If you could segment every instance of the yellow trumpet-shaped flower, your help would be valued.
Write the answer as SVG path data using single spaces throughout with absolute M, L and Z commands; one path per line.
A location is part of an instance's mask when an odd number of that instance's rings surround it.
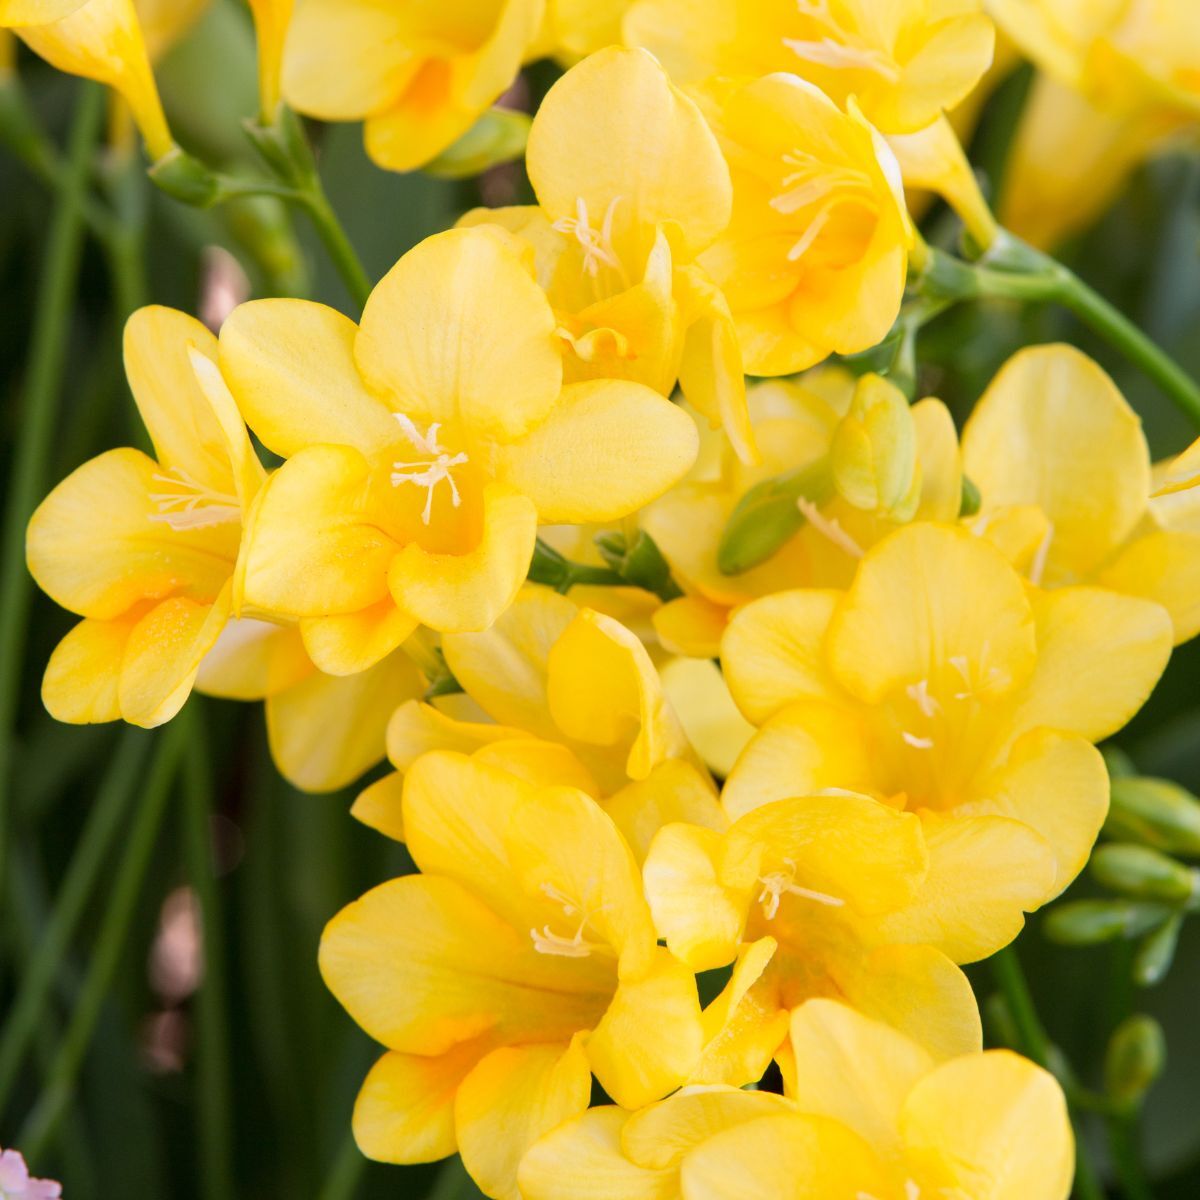
M 633 855 L 614 825 L 595 802 L 575 788 L 536 788 L 509 773 L 449 752 L 425 755 L 407 774 L 403 805 L 409 850 L 423 873 L 386 882 L 337 915 L 325 930 L 320 953 L 321 973 L 341 1004 L 388 1051 L 369 1074 L 354 1110 L 354 1131 L 360 1147 L 369 1157 L 395 1162 L 430 1161 L 458 1150 L 469 1172 L 488 1196 L 516 1199 L 518 1163 L 525 1149 L 545 1132 L 588 1107 L 592 1072 L 615 1102 L 635 1108 L 666 1095 L 686 1079 L 700 1051 L 702 1031 L 694 976 L 657 943 Z
M 661 823 L 684 820 L 720 826 L 724 824 L 712 783 L 686 738 L 646 650 L 637 637 L 613 618 L 583 607 L 547 589 L 530 584 L 487 632 L 443 636 L 442 649 L 446 663 L 465 691 L 474 719 L 448 696 L 433 705 L 411 701 L 398 708 L 388 728 L 388 756 L 402 776 L 427 752 L 440 749 L 464 752 L 542 784 L 570 784 L 600 798 L 640 858 Z M 385 778 L 366 790 L 353 807 L 354 816 L 389 836 L 402 837 L 399 776 Z M 457 719 L 446 710 L 456 707 L 463 714 Z
M 152 727 L 170 719 L 186 701 L 202 659 L 217 639 L 230 611 L 232 581 L 241 541 L 243 516 L 265 476 L 217 365 L 217 341 L 197 320 L 167 308 L 145 308 L 133 314 L 125 330 L 125 362 L 131 388 L 155 448 L 155 459 L 133 449 L 115 449 L 83 465 L 52 491 L 30 519 L 26 557 L 33 577 L 53 600 L 84 618 L 61 642 L 51 657 L 43 684 L 43 700 L 56 719 L 77 723 L 123 720 Z
M 281 774 L 296 787 L 309 792 L 331 792 L 352 783 L 384 757 L 387 723 L 396 707 L 423 694 L 428 685 L 404 649 L 396 651 L 365 671 L 344 677 L 320 672 L 307 654 L 299 629 L 246 618 L 229 622 L 201 664 L 195 686 L 201 693 L 242 701 L 264 701 L 270 751 Z
M 748 719 L 760 725 L 726 783 L 722 802 L 734 818 L 780 798 L 831 788 L 851 788 L 920 817 L 929 853 L 929 875 L 911 905 L 881 921 L 888 938 L 937 946 L 959 962 L 986 956 L 1015 937 L 1027 912 L 1057 895 L 1081 870 L 1108 809 L 1108 783 L 1102 760 L 1092 744 L 1121 728 L 1149 696 L 1169 657 L 1173 631 L 1159 604 L 1098 588 L 1074 585 L 1047 592 L 1029 588 L 996 548 L 962 528 L 918 523 L 896 530 L 867 553 L 848 592 L 785 592 L 751 603 L 734 616 L 722 644 L 722 660 L 732 693 Z
M 912 229 L 906 212 L 899 169 L 893 151 L 853 104 L 846 114 L 813 85 L 793 75 L 775 74 L 739 87 L 714 84 L 709 99 L 712 120 L 731 170 L 734 191 L 733 214 L 727 231 L 698 260 L 720 287 L 732 311 L 748 372 L 757 375 L 787 375 L 818 363 L 832 353 L 854 353 L 878 344 L 893 326 L 904 291 Z
M 376 0 L 301 0 L 292 19 L 284 63 L 284 96 L 299 111 L 330 121 L 364 121 L 367 153 L 382 167 L 400 171 L 412 170 L 430 161 L 463 135 L 511 83 L 538 34 L 544 14 L 544 0 L 444 0 L 440 3 L 379 4 Z
M 658 932 L 672 952 L 697 972 L 739 961 L 722 1004 L 705 1013 L 711 1035 L 693 1081 L 740 1086 L 757 1080 L 786 1039 L 788 1012 L 812 996 L 837 996 L 949 1055 L 978 1050 L 981 1034 L 975 1000 L 965 976 L 942 951 L 894 937 L 888 923 L 915 903 L 927 881 L 931 860 L 920 818 L 864 795 L 841 792 L 773 801 L 739 817 L 725 833 L 683 824 L 666 825 L 653 840 L 644 867 L 645 889 Z M 1030 880 L 1046 873 L 1036 858 L 1027 865 Z
M 266 446 L 288 459 L 265 486 L 250 520 L 235 602 L 250 614 L 296 619 L 315 663 L 329 673 L 352 674 L 382 659 L 421 623 L 442 631 L 477 631 L 490 625 L 516 595 L 529 568 L 538 521 L 613 520 L 655 498 L 686 471 L 696 452 L 696 431 L 686 415 L 651 390 L 629 382 L 602 380 L 562 387 L 561 355 L 551 308 L 531 275 L 530 256 L 516 239 L 497 229 L 454 230 L 429 239 L 407 254 L 374 290 L 358 326 L 331 309 L 303 301 L 265 300 L 238 307 L 221 330 L 221 362 L 247 421 Z
M 914 518 L 949 522 L 957 519 L 962 494 L 957 439 L 951 417 L 942 402 L 928 398 L 911 407 L 901 392 L 883 378 L 868 375 L 856 382 L 843 368 L 821 368 L 796 381 L 772 381 L 754 385 L 749 392 L 749 411 L 764 460 L 749 468 L 718 446 L 704 449 L 688 479 L 642 511 L 641 522 L 657 543 L 687 595 L 663 606 L 652 615 L 656 632 L 668 650 L 698 657 L 715 657 L 731 610 L 757 597 L 796 587 L 846 588 L 864 552 L 897 524 Z M 719 559 L 722 537 L 738 504 L 757 485 L 790 472 L 804 474 L 803 495 L 784 506 L 796 529 L 766 561 L 735 574 L 723 573 Z M 773 515 L 753 512 L 751 532 Z
M 1006 177 L 1002 218 L 1014 232 L 1039 245 L 1050 245 L 1091 223 L 1109 204 L 1131 170 L 1182 130 L 1200 124 L 1200 9 L 1190 0 L 1149 0 L 1145 3 L 1117 3 L 1101 0 L 987 0 L 997 22 L 1040 69 L 1018 129 Z
M 90 0 L 0 0 L 0 26 L 13 27 L 44 24 L 58 20 L 69 15 L 84 6 Z
M 881 1200 L 921 1200 L 925 1197 L 970 1197 L 974 1200 L 1067 1200 L 1075 1162 L 1071 1127 L 1062 1090 L 1051 1074 L 1007 1051 L 972 1053 L 942 1061 L 917 1043 L 833 1000 L 814 998 L 795 1012 L 791 1024 L 795 1061 L 787 1097 L 725 1089 L 686 1090 L 633 1115 L 611 1107 L 595 1108 L 570 1120 L 535 1144 L 523 1159 L 518 1177 L 525 1200 L 605 1200 L 616 1195 L 626 1200 Z
M 259 90 L 261 119 L 267 123 L 273 118 L 281 101 L 282 75 L 285 46 L 296 0 L 249 0 L 255 23 L 258 41 Z
M 1200 523 L 1196 510 L 1194 452 L 1161 469 L 1159 483 L 1153 477 L 1149 451 L 1139 420 L 1103 369 L 1082 353 L 1067 345 L 1049 345 L 1020 350 L 997 374 L 963 430 L 962 449 L 965 471 L 980 490 L 982 508 L 970 527 L 1001 545 L 1035 584 L 1049 588 L 1087 582 L 1159 602 L 1171 614 L 1177 644 L 1200 633 Z
M 139 17 L 132 0 L 88 0 L 82 6 L 45 6 L 45 12 L 66 9 L 65 14 L 38 25 L 11 19 L 21 38 L 40 56 L 60 70 L 97 81 L 113 88 L 128 104 L 144 140 L 150 158 L 157 162 L 176 150 L 156 86 Z M 42 6 L 30 4 L 30 14 Z M 17 5 L 19 15 L 25 6 Z
M 713 424 L 723 424 L 741 455 L 751 459 L 754 449 L 746 417 L 742 363 L 733 322 L 723 297 L 696 260 L 728 224 L 731 208 L 730 176 L 716 141 L 695 104 L 672 85 L 659 65 L 644 51 L 610 47 L 570 70 L 548 93 L 535 118 L 529 135 L 527 166 L 540 206 L 470 212 L 466 223 L 499 222 L 531 243 L 536 250 L 539 276 L 556 311 L 560 333 L 570 347 L 565 366 L 567 380 L 627 377 L 669 395 L 678 380 L 691 401 Z

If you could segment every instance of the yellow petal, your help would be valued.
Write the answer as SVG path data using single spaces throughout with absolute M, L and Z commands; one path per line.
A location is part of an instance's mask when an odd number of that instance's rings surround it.
M 360 452 L 347 446 L 321 445 L 301 450 L 281 466 L 265 483 L 245 535 L 243 603 L 253 608 L 293 616 L 315 616 L 355 612 L 375 606 L 388 597 L 388 571 L 397 554 L 397 544 L 374 523 L 368 504 L 369 465 Z
M 46 710 L 57 720 L 74 724 L 100 723 L 120 719 L 121 715 L 118 693 L 120 670 L 129 636 L 139 617 L 135 616 L 109 621 L 87 619 L 74 626 L 59 643 L 51 655 L 43 678 L 41 694 Z
M 916 429 L 921 480 L 921 490 L 916 519 L 941 522 L 951 522 L 957 519 L 961 507 L 963 471 L 956 427 L 948 409 L 939 399 L 926 398 L 912 406 L 912 418 Z
M 543 522 L 583 523 L 616 520 L 642 507 L 680 480 L 695 460 L 698 444 L 695 426 L 682 410 L 641 384 L 618 381 L 592 381 L 567 386 L 548 418 L 520 440 L 502 447 L 497 462 L 497 475 L 533 501 Z
M 587 1054 L 595 1075 L 608 1094 L 625 1108 L 637 1108 L 661 1097 L 681 1085 L 689 1077 L 702 1049 L 701 1015 L 693 974 L 667 951 L 656 947 L 654 967 L 636 980 L 623 979 L 608 1009 L 587 1041 Z
M 887 1159 L 898 1155 L 901 1148 L 899 1123 L 904 1102 L 916 1083 L 933 1068 L 936 1062 L 927 1050 L 889 1026 L 867 1017 L 844 1004 L 825 999 L 811 999 L 796 1010 L 791 1019 L 790 1041 L 796 1064 L 794 1090 L 790 1093 L 802 1112 L 828 1117 L 855 1131 Z
M 398 607 L 424 625 L 443 632 L 456 633 L 486 630 L 511 603 L 525 581 L 536 539 L 537 513 L 531 501 L 499 483 L 488 483 L 483 492 L 483 528 L 478 545 L 464 554 L 435 554 L 411 542 L 391 561 L 386 583 Z
M 1152 531 L 1136 538 L 1097 576 L 1097 582 L 1118 591 L 1152 600 L 1163 605 L 1171 616 L 1176 644 L 1189 640 L 1200 631 L 1200 532 L 1165 529 Z
M 518 1175 L 520 1193 L 527 1200 L 556 1200 L 565 1195 L 584 1200 L 679 1200 L 678 1173 L 674 1170 L 651 1171 L 630 1162 L 621 1150 L 621 1132 L 630 1115 L 615 1106 L 591 1109 L 564 1123 L 534 1145 L 521 1162 Z
M 644 865 L 645 890 L 657 933 L 665 939 L 672 953 L 696 971 L 714 969 L 733 961 L 746 920 L 746 897 L 727 887 L 718 876 L 718 864 L 723 840 L 715 830 L 681 823 L 665 826 L 652 841 Z
M 383 1055 L 370 1070 L 355 1101 L 352 1126 L 356 1142 L 363 1155 L 376 1161 L 405 1164 L 435 1161 L 456 1152 L 454 1099 L 461 1082 L 477 1063 L 481 1052 L 478 1044 L 468 1043 L 436 1056 L 405 1054 L 392 1051 Z
M 929 872 L 914 903 L 876 919 L 880 937 L 890 941 L 935 946 L 956 962 L 971 962 L 988 956 L 1012 941 L 1024 925 L 1024 913 L 1037 908 L 1055 894 L 1056 858 L 1051 844 L 1031 827 L 1008 817 L 943 815 L 926 811 L 920 814 L 929 853 Z
M 591 1091 L 591 1076 L 588 1060 L 576 1036 L 565 1049 L 561 1044 L 506 1047 L 494 1051 L 479 1063 L 458 1089 L 454 1110 L 459 1148 L 466 1170 L 485 1193 L 501 1200 L 518 1200 L 517 1171 L 524 1153 L 538 1138 L 587 1108 Z
M 658 764 L 644 780 L 630 783 L 605 800 L 603 806 L 629 844 L 639 862 L 644 862 L 653 838 L 664 825 L 681 822 L 722 831 L 729 823 L 718 802 L 711 782 L 689 763 L 672 758 Z
M 0 0 L 0 26 L 8 27 L 43 24 L 60 19 L 82 7 L 89 0 Z
M 554 787 L 570 787 L 594 796 L 599 791 L 595 779 L 568 747 L 523 736 L 489 742 L 476 751 L 473 757 L 476 762 L 498 767 L 537 788 Z
M 527 434 L 549 416 L 561 389 L 561 359 L 555 334 L 556 322 L 545 295 L 532 277 L 530 257 L 517 239 L 492 225 L 451 230 L 428 238 L 406 254 L 375 288 L 364 310 L 354 354 L 366 383 L 418 422 L 460 422 L 473 437 L 504 442 Z
M 397 648 L 417 628 L 417 622 L 397 609 L 389 596 L 375 605 L 355 613 L 334 616 L 303 618 L 299 625 L 305 649 L 315 665 L 328 674 L 349 675 L 368 670 Z
M 719 656 L 721 639 L 727 625 L 728 609 L 699 596 L 684 596 L 663 605 L 652 614 L 653 627 L 664 649 L 671 653 L 698 658 L 715 658 Z
M 122 716 L 132 724 L 151 728 L 170 720 L 186 702 L 202 660 L 215 643 L 229 615 L 231 586 L 227 584 L 215 601 L 202 605 L 183 597 L 172 597 L 155 606 L 131 630 L 125 649 L 119 686 L 119 697 Z
M 268 697 L 266 709 L 270 748 L 277 767 L 293 785 L 307 791 L 324 792 L 347 786 L 384 757 L 387 721 L 396 706 L 421 694 L 425 686 L 415 667 L 402 652 L 395 652 L 377 665 L 357 675 L 341 677 L 315 672 L 294 687 Z
M 836 691 L 825 662 L 825 640 L 833 614 L 842 594 L 834 591 L 806 590 L 777 593 L 746 605 L 735 613 L 722 640 L 722 667 L 733 698 L 750 722 L 761 724 L 789 703 L 799 700 L 830 699 Z
M 309 446 L 321 444 L 352 446 L 369 455 L 398 440 L 398 426 L 386 407 L 361 381 L 353 356 L 357 326 L 332 308 L 302 300 L 269 298 L 240 305 L 225 321 L 220 334 L 220 364 L 247 422 L 267 448 L 286 458 Z
M 236 521 L 177 531 L 164 522 L 151 496 L 165 488 L 158 465 L 137 450 L 111 450 L 79 467 L 50 493 L 30 519 L 26 545 L 28 567 L 41 588 L 62 606 L 84 615 L 105 620 L 119 616 L 139 600 L 181 595 L 199 602 L 211 602 L 232 573 L 240 532 Z
M 998 552 L 963 529 L 923 524 L 901 527 L 869 551 L 830 628 L 828 648 L 830 665 L 842 684 L 868 703 L 875 703 L 894 690 L 944 675 L 953 659 L 962 656 L 970 665 L 980 662 L 984 646 L 993 692 L 1003 693 L 1029 677 L 1037 655 L 1031 609 L 1020 579 Z
M 901 1125 L 909 1163 L 919 1168 L 921 1181 L 934 1189 L 959 1190 L 989 1200 L 1061 1200 L 1070 1190 L 1074 1167 L 1074 1143 L 1065 1101 L 1059 1084 L 1049 1073 L 1008 1051 L 992 1051 L 942 1064 L 917 1084 L 905 1103 Z
M 962 443 L 964 470 L 981 491 L 985 511 L 1021 504 L 1037 504 L 1047 516 L 1052 530 L 1044 577 L 1049 584 L 1084 575 L 1098 567 L 1124 541 L 1145 512 L 1150 488 L 1150 458 L 1140 422 L 1106 373 L 1088 357 L 1066 344 L 1027 348 L 1012 356 L 993 380 L 964 429 Z M 1087 444 L 1090 453 L 1078 454 L 1078 446 Z
M 725 777 L 754 732 L 735 706 L 724 677 L 717 664 L 707 659 L 677 658 L 664 665 L 660 673 L 666 694 L 680 721 L 689 742 L 696 747 L 707 765 L 719 776 Z
M 427 704 L 410 701 L 397 709 L 390 719 L 387 731 L 388 756 L 391 762 L 402 771 L 408 770 L 421 755 L 433 750 L 447 750 L 470 754 L 492 741 L 522 737 L 521 731 L 484 722 L 458 721 Z
M 530 131 L 526 162 L 541 206 L 555 219 L 575 217 L 580 200 L 598 229 L 610 204 L 616 204 L 614 224 L 618 232 L 628 223 L 636 228 L 666 225 L 677 245 L 689 258 L 714 239 L 730 218 L 731 190 L 728 173 L 717 142 L 694 103 L 673 86 L 655 59 L 644 51 L 610 47 L 593 55 L 567 73 L 546 96 Z
M 281 81 L 283 54 L 293 14 L 294 0 L 249 0 L 255 22 L 258 46 L 260 110 L 264 120 L 273 119 L 281 100 Z
M 237 700 L 259 700 L 293 686 L 309 676 L 314 668 L 305 650 L 297 628 L 247 618 L 227 622 L 216 643 L 202 662 L 196 681 L 197 690 L 208 695 Z
M 390 772 L 363 790 L 355 800 L 350 810 L 350 814 L 365 825 L 396 841 L 404 842 L 406 835 L 402 807 L 404 776 L 399 772 Z

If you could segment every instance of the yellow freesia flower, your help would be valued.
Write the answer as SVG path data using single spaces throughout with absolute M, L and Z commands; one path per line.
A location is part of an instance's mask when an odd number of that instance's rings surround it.
M 555 57 L 566 65 L 571 65 L 596 52 L 623 42 L 622 21 L 633 0 L 547 0 L 543 27 L 537 44 L 541 52 Z
M 852 789 L 919 816 L 929 853 L 929 874 L 910 906 L 881 920 L 885 937 L 937 946 L 960 963 L 988 955 L 1015 937 L 1027 912 L 1057 895 L 1083 867 L 1108 808 L 1108 783 L 1102 760 L 1091 744 L 1117 731 L 1141 707 L 1167 663 L 1172 641 L 1170 621 L 1161 605 L 1093 587 L 1063 587 L 1049 593 L 1029 588 L 996 548 L 962 528 L 918 523 L 897 530 L 868 551 L 848 592 L 796 591 L 760 599 L 735 614 L 722 644 L 722 660 L 732 693 L 748 719 L 761 726 L 727 780 L 722 802 L 734 818 L 782 798 L 829 788 Z
M 853 104 L 846 114 L 813 85 L 793 75 L 775 74 L 742 86 L 713 85 L 706 103 L 731 171 L 734 195 L 732 220 L 723 236 L 698 259 L 722 291 L 732 311 L 748 373 L 758 375 L 786 375 L 816 364 L 832 353 L 852 354 L 878 344 L 892 327 L 903 296 L 912 231 L 906 211 L 899 169 L 893 151 Z
M 529 585 L 487 632 L 444 635 L 441 646 L 447 665 L 465 691 L 465 698 L 444 697 L 436 705 L 411 701 L 397 709 L 387 729 L 388 756 L 399 772 L 369 787 L 354 805 L 353 815 L 387 835 L 404 838 L 400 809 L 400 779 L 424 754 L 438 749 L 464 752 L 544 786 L 572 785 L 601 800 L 640 858 L 660 825 L 672 820 L 724 825 L 711 780 L 688 742 L 645 647 L 638 638 L 613 618 L 578 605 L 546 588 Z
M 0 19 L 13 26 L 31 49 L 59 70 L 98 81 L 114 89 L 126 101 L 142 135 L 150 158 L 157 163 L 177 150 L 165 117 L 152 71 L 145 38 L 133 0 L 88 0 L 82 4 L 42 4 L 32 0 L 19 0 L 0 10 Z M 58 13 L 58 17 L 46 17 L 46 13 Z
M 1200 520 L 1196 511 L 1195 473 L 1189 468 L 1190 456 L 1162 469 L 1162 484 L 1153 481 L 1150 454 L 1139 420 L 1103 369 L 1081 352 L 1064 344 L 1020 350 L 997 374 L 963 429 L 962 451 L 965 470 L 981 492 L 982 508 L 970 527 L 1004 547 L 1035 584 L 1050 588 L 1087 582 L 1161 603 L 1172 616 L 1176 644 L 1200 633 Z
M 318 670 L 309 657 L 298 629 L 247 618 L 229 622 L 201 664 L 195 686 L 203 694 L 244 701 L 264 701 L 269 745 L 273 759 L 281 774 L 294 786 L 308 792 L 330 792 L 349 785 L 384 758 L 387 721 L 396 707 L 423 694 L 428 685 L 406 652 L 399 649 L 363 672 L 347 676 L 330 675 Z
M 1200 124 L 1200 9 L 1190 0 L 1153 0 L 1138 4 L 1107 0 L 987 0 L 996 21 L 1040 70 L 1022 116 L 1007 169 L 1002 218 L 1015 233 L 1040 246 L 1051 245 L 1092 222 L 1109 204 L 1131 170 L 1182 131 Z
M 508 233 L 491 228 L 453 231 L 432 237 L 407 254 L 374 290 L 358 326 L 332 309 L 299 300 L 263 300 L 238 307 L 221 330 L 221 362 L 243 414 L 266 446 L 288 459 L 268 482 L 250 518 L 235 603 L 254 614 L 297 619 L 313 661 L 328 673 L 351 674 L 381 660 L 421 622 L 441 631 L 483 630 L 507 607 L 526 578 L 538 522 L 615 519 L 653 499 L 685 472 L 695 455 L 697 435 L 686 415 L 651 390 L 629 382 L 600 381 L 564 386 L 553 312 L 531 274 L 530 254 Z
M 217 639 L 230 611 L 232 583 L 242 532 L 242 518 L 265 476 L 217 366 L 217 340 L 196 320 L 169 308 L 141 308 L 129 319 L 125 335 L 125 366 L 134 397 L 155 448 L 155 460 L 135 449 L 113 449 L 81 466 L 49 494 L 31 518 L 27 535 L 27 561 L 34 578 L 53 600 L 84 618 L 53 651 L 43 683 L 43 698 L 53 717 L 76 724 L 122 719 L 148 728 L 169 720 L 186 701 L 202 659 Z
M 872 798 L 847 792 L 808 796 L 791 792 L 793 798 L 767 803 L 740 817 L 725 833 L 686 824 L 669 824 L 653 839 L 644 869 L 645 889 L 658 932 L 675 955 L 697 972 L 722 967 L 741 955 L 719 1029 L 713 1016 L 712 1038 L 693 1074 L 695 1082 L 739 1085 L 758 1080 L 785 1040 L 788 1012 L 812 996 L 837 995 L 866 1013 L 888 1021 L 947 1056 L 978 1050 L 981 1034 L 975 1000 L 964 974 L 941 951 L 893 936 L 889 923 L 915 903 L 927 881 L 930 859 L 920 818 Z
M 679 654 L 715 658 L 731 610 L 755 598 L 796 587 L 844 588 L 850 583 L 862 553 L 898 523 L 914 518 L 948 522 L 957 519 L 961 496 L 961 474 L 954 423 L 942 402 L 928 398 L 911 407 L 898 388 L 878 376 L 865 376 L 857 382 L 842 368 L 821 368 L 796 381 L 770 381 L 749 390 L 749 412 L 764 457 L 760 464 L 748 468 L 720 446 L 706 443 L 688 479 L 642 511 L 640 522 L 657 543 L 687 595 L 663 606 L 653 614 L 654 628 L 665 646 Z M 732 512 L 752 488 L 789 471 L 806 474 L 802 512 L 796 514 L 797 531 L 767 561 L 733 575 L 722 572 L 718 551 Z
M 463 223 L 497 222 L 512 230 L 535 247 L 539 277 L 555 309 L 560 333 L 571 349 L 564 364 L 568 381 L 602 378 L 630 378 L 669 396 L 678 380 L 691 401 L 713 424 L 723 424 L 741 456 L 752 459 L 754 448 L 746 416 L 742 364 L 733 322 L 723 297 L 696 260 L 728 224 L 731 208 L 730 176 L 716 141 L 695 104 L 674 87 L 655 60 L 644 51 L 612 48 L 599 52 L 568 72 L 547 94 L 530 128 L 526 166 L 541 206 L 469 212 Z
M 431 1161 L 458 1150 L 469 1172 L 487 1195 L 516 1200 L 516 1169 L 524 1150 L 545 1132 L 588 1107 L 593 1072 L 614 1101 L 638 1108 L 672 1091 L 686 1079 L 700 1051 L 702 1031 L 694 976 L 657 943 L 633 855 L 609 817 L 585 794 L 569 787 L 537 788 L 499 769 L 445 751 L 424 755 L 407 774 L 403 802 L 408 848 L 423 873 L 386 882 L 334 917 L 321 940 L 320 967 L 326 982 L 354 1019 L 388 1050 L 364 1083 L 354 1113 L 354 1134 L 367 1157 L 394 1162 Z
M 296 110 L 329 121 L 364 121 L 366 151 L 379 166 L 398 171 L 412 170 L 430 161 L 463 135 L 511 83 L 536 38 L 544 15 L 544 0 L 445 0 L 441 3 L 381 4 L 374 0 L 301 0 L 292 19 L 284 62 L 283 95 Z
M 281 101 L 282 75 L 285 46 L 296 0 L 249 0 L 255 23 L 258 41 L 259 90 L 261 119 L 268 123 L 277 111 Z

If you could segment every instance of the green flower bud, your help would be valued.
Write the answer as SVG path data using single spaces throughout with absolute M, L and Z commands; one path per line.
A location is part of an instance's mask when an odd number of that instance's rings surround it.
M 1165 977 L 1173 961 L 1183 920 L 1182 913 L 1176 913 L 1145 937 L 1139 946 L 1133 962 L 1132 974 L 1136 983 L 1143 987 L 1155 986 Z
M 494 106 L 482 115 L 471 129 L 422 169 L 431 176 L 447 179 L 460 179 L 476 176 L 496 165 L 519 159 L 524 153 L 532 118 L 523 112 Z
M 1097 848 L 1092 857 L 1090 869 L 1095 879 L 1108 888 L 1134 897 L 1178 902 L 1187 900 L 1196 893 L 1200 872 L 1187 867 L 1159 851 L 1145 846 L 1130 844 L 1109 844 Z
M 961 486 L 960 517 L 968 517 L 976 515 L 980 510 L 982 502 L 982 497 L 978 486 L 964 474 L 962 478 Z
M 210 168 L 176 146 L 152 165 L 147 173 L 157 187 L 180 202 L 199 208 L 209 207 L 219 198 L 221 189 L 220 179 Z
M 1115 840 L 1136 841 L 1155 848 L 1187 856 L 1200 856 L 1200 800 L 1172 781 L 1141 776 L 1126 778 L 1113 778 L 1111 785 L 1111 808 L 1104 832 Z
M 683 594 L 673 578 L 670 567 L 653 538 L 644 531 L 638 531 L 632 543 L 628 544 L 621 533 L 607 533 L 596 536 L 595 543 L 601 555 L 611 568 L 619 574 L 626 583 L 653 593 L 665 602 L 677 598 Z
M 1158 925 L 1170 915 L 1171 909 L 1159 903 L 1119 900 L 1079 900 L 1058 905 L 1047 914 L 1043 926 L 1046 936 L 1052 941 L 1066 945 L 1090 945 L 1118 939 L 1135 937 Z
M 1159 1023 L 1150 1016 L 1139 1014 L 1127 1018 L 1114 1032 L 1107 1048 L 1104 1072 L 1106 1093 L 1113 1102 L 1125 1109 L 1134 1109 L 1141 1103 L 1147 1092 L 1162 1072 L 1166 1061 L 1166 1045 L 1164 1033 Z

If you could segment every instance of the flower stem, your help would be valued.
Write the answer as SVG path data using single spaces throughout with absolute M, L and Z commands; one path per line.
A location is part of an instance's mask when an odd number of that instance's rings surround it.
M 112 890 L 76 1004 L 38 1100 L 16 1140 L 32 1161 L 41 1156 L 52 1142 L 74 1095 L 77 1078 L 123 953 L 141 890 L 189 732 L 188 721 L 177 719 L 161 733 L 139 805 L 128 830 L 125 853 L 112 877 Z
M 1014 948 L 1010 946 L 999 951 L 989 960 L 1021 1042 L 1020 1051 L 1044 1069 L 1051 1069 L 1051 1043 L 1038 1014 L 1019 959 Z M 1105 1200 L 1105 1193 L 1076 1124 L 1076 1153 L 1074 1195 L 1080 1200 Z
M 197 1102 L 199 1163 L 202 1194 L 207 1200 L 224 1200 L 237 1194 L 234 1186 L 231 1118 L 233 1108 L 229 1069 L 231 1060 L 225 973 L 224 924 L 212 853 L 210 816 L 214 807 L 209 748 L 202 713 L 192 702 L 194 710 L 176 718 L 189 722 L 183 765 L 183 792 L 184 846 L 188 871 L 201 914 L 203 957 L 203 978 L 195 1001 L 197 1033 L 194 1066 L 199 1094 Z
M 37 290 L 23 408 L 13 454 L 12 473 L 4 513 L 3 540 L 0 544 L 0 881 L 8 858 L 9 790 L 14 746 L 17 700 L 33 588 L 25 567 L 25 527 L 43 489 L 56 423 L 57 400 L 68 358 L 67 349 L 72 304 L 84 239 L 83 205 L 93 150 L 100 132 L 105 94 L 99 86 L 83 84 L 70 136 L 66 169 L 62 177 Z
M 365 1170 L 367 1160 L 358 1148 L 352 1132 L 345 1137 L 318 1196 L 318 1200 L 351 1200 L 358 1190 Z
M 325 248 L 351 296 L 360 308 L 364 307 L 372 290 L 371 282 L 356 252 L 318 180 L 314 175 L 311 185 L 301 194 L 298 201 L 308 214 Z
M 1137 1125 L 1137 1111 L 1130 1114 L 1111 1115 L 1107 1120 L 1110 1153 L 1123 1192 L 1128 1200 L 1153 1200 L 1153 1194 L 1142 1165 L 1138 1144 Z

